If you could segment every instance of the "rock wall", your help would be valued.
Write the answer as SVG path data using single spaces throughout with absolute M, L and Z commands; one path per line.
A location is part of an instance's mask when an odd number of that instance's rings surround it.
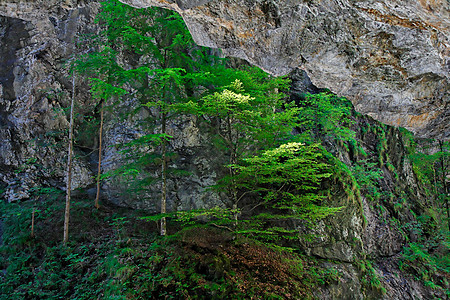
M 357 182 L 352 182 L 343 174 L 338 174 L 339 180 L 332 182 L 330 206 L 337 207 L 344 206 L 343 210 L 319 222 L 312 232 L 318 236 L 314 239 L 302 242 L 302 247 L 307 255 L 325 260 L 324 266 L 338 273 L 340 277 L 339 282 L 320 289 L 316 295 L 321 299 L 431 299 L 445 297 L 442 290 L 428 288 L 420 281 L 400 269 L 399 264 L 405 245 L 409 242 L 417 242 L 419 238 L 414 228 L 418 227 L 417 216 L 426 215 L 429 208 L 433 206 L 414 173 L 412 165 L 408 158 L 408 139 L 396 128 L 382 124 L 370 117 L 354 114 L 352 129 L 356 134 L 356 138 L 363 151 L 350 147 L 346 147 L 329 138 L 322 144 L 350 169 L 357 179 L 356 167 L 366 162 L 378 162 L 376 168 L 369 171 L 370 167 L 365 167 L 364 179 L 367 179 L 372 171 L 380 172 L 382 178 L 374 179 L 372 190 Z M 295 100 L 303 92 L 318 92 L 317 88 L 308 83 L 306 73 L 296 71 L 290 77 L 294 79 L 290 97 Z M 367 261 L 371 264 L 374 270 L 374 274 L 380 281 L 380 286 L 371 285 L 367 277 Z M 312 233 L 306 229 L 305 234 Z M 387 289 L 384 293 L 381 288 Z
M 415 16 L 434 26 L 446 26 L 444 21 L 439 25 L 436 20 L 447 11 L 438 5 L 411 12 L 408 27 L 392 14 L 390 21 L 372 10 L 356 9 L 357 4 L 364 9 L 369 2 L 338 2 L 258 1 L 199 1 L 165 5 L 181 11 L 198 41 L 206 45 L 225 48 L 226 53 L 242 57 L 275 73 L 285 73 L 300 66 L 311 75 L 311 80 L 302 72 L 293 72 L 293 94 L 320 91 L 313 83 L 351 97 L 357 108 L 385 121 L 401 125 L 415 116 L 423 123 L 412 123 L 407 126 L 422 135 L 448 138 L 448 55 L 445 48 L 447 36 L 437 28 L 434 32 L 414 20 Z M 94 3 L 47 1 L 0 1 L 0 114 L 0 188 L 5 190 L 4 197 L 11 201 L 26 199 L 32 195 L 33 188 L 50 187 L 63 188 L 67 138 L 67 113 L 62 108 L 68 108 L 72 86 L 64 64 L 74 51 L 75 32 L 95 32 L 93 21 L 98 5 Z M 405 242 L 405 236 L 414 241 L 414 233 L 400 229 L 394 220 L 407 224 L 415 221 L 411 211 L 418 215 L 423 211 L 425 200 L 406 156 L 405 148 L 399 130 L 379 124 L 369 117 L 359 116 L 354 128 L 367 153 L 373 156 L 381 155 L 386 164 L 382 166 L 384 178 L 379 187 L 390 196 L 379 200 L 370 200 L 367 193 L 351 199 L 341 190 L 335 196 L 335 205 L 347 205 L 344 211 L 320 224 L 316 231 L 323 237 L 303 246 L 306 253 L 319 258 L 341 274 L 340 281 L 319 291 L 319 298 L 326 299 L 428 299 L 440 296 L 398 269 L 397 262 Z M 169 200 L 172 209 L 187 209 L 211 206 L 226 200 L 203 190 L 216 179 L 220 156 L 206 145 L 211 144 L 192 118 L 182 118 L 172 123 L 168 132 L 177 140 L 171 147 L 180 154 L 179 167 L 189 171 L 189 175 L 178 181 L 171 180 Z M 105 157 L 104 171 L 111 170 L 120 162 L 121 157 L 114 145 L 145 133 L 132 118 L 120 121 L 110 118 L 105 125 Z M 87 154 L 97 146 L 94 136 L 88 151 L 78 148 L 74 179 L 76 188 L 91 185 L 96 156 Z M 157 210 L 153 193 L 149 191 L 148 198 L 132 202 L 121 194 L 120 182 L 108 182 L 104 187 L 105 194 L 114 204 Z M 363 272 L 358 267 L 358 261 L 370 258 L 388 293 L 384 294 L 363 287 Z M 95 111 L 84 83 L 78 82 L 76 94 L 80 112 Z M 332 144 L 340 154 L 341 160 L 350 167 L 361 157 L 336 145 Z M 420 111 L 428 112 L 431 116 L 420 119 Z M 383 2 L 376 2 L 377 9 L 383 12 Z M 307 23 L 292 22 L 298 16 Z M 428 15 L 427 10 L 434 11 L 435 19 Z M 384 5 L 395 10 L 392 1 Z M 144 119 L 145 114 L 133 118 Z M 136 0 L 133 5 L 143 5 Z M 396 69 L 396 63 L 404 69 Z M 194 9 L 189 8 L 206 4 Z
M 450 139 L 450 104 L 449 85 L 450 53 L 449 48 L 450 24 L 449 3 L 445 0 L 328 0 L 322 1 L 280 0 L 120 0 L 137 7 L 160 6 L 178 11 L 184 18 L 196 42 L 201 45 L 223 49 L 226 55 L 243 58 L 273 74 L 283 75 L 298 67 L 306 71 L 316 86 L 330 89 L 335 93 L 349 98 L 357 110 L 387 124 L 404 127 L 423 137 Z
M 167 211 L 174 211 L 212 208 L 216 206 L 225 206 L 226 198 L 222 198 L 208 188 L 216 183 L 225 160 L 222 154 L 218 152 L 209 136 L 199 128 L 197 118 L 192 116 L 183 116 L 169 121 L 167 132 L 172 138 L 168 146 L 168 153 L 174 153 L 175 157 L 168 163 L 169 170 L 183 171 L 183 173 L 169 172 L 167 183 L 168 188 L 167 199 Z M 104 147 L 103 172 L 113 172 L 125 164 L 133 161 L 136 157 L 143 156 L 151 152 L 151 146 L 143 146 L 135 148 L 131 159 L 127 159 L 119 146 L 150 133 L 154 133 L 154 129 L 150 129 L 141 122 L 151 117 L 153 111 L 142 107 L 138 109 L 139 105 L 135 99 L 131 99 L 124 103 L 112 114 L 105 114 L 106 120 L 104 130 Z M 116 205 L 144 209 L 150 212 L 157 213 L 161 210 L 159 206 L 161 194 L 160 167 L 156 165 L 149 163 L 144 173 L 136 175 L 135 181 L 125 176 L 119 176 L 106 180 L 102 188 L 108 201 Z M 144 190 L 136 191 L 136 183 L 150 177 L 156 179 L 154 183 L 145 185 Z M 129 112 L 135 110 L 139 113 L 129 115 L 125 118 L 117 118 L 117 111 Z
M 74 38 L 76 34 L 95 30 L 93 23 L 97 8 L 96 4 L 78 8 L 73 8 L 57 5 L 48 1 L 11 3 L 2 1 L 0 5 L 0 168 L 0 179 L 6 190 L 6 198 L 10 201 L 28 198 L 34 190 L 44 186 L 64 187 L 64 173 L 66 161 L 66 148 L 67 144 L 66 131 L 68 127 L 67 114 L 64 109 L 68 107 L 73 85 L 68 75 L 66 64 L 74 51 Z M 88 164 L 83 159 L 75 159 L 73 188 L 84 187 L 92 181 Z M 76 96 L 81 104 L 78 111 L 82 112 L 83 103 L 89 100 L 85 87 L 76 85 Z

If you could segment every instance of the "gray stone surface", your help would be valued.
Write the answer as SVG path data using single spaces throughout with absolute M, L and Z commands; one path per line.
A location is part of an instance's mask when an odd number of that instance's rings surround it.
M 136 7 L 160 6 L 178 11 L 184 18 L 196 42 L 201 45 L 223 49 L 226 55 L 240 57 L 274 74 L 285 74 L 298 67 L 306 71 L 316 86 L 330 89 L 334 92 L 351 100 L 358 111 L 369 115 L 386 124 L 404 127 L 423 137 L 450 138 L 450 108 L 449 83 L 450 53 L 449 48 L 450 25 L 449 2 L 445 0 L 362 0 L 358 1 L 342 0 L 309 1 L 295 0 L 211 0 L 207 1 L 167 0 L 121 0 Z
M 74 50 L 74 38 L 77 27 L 80 33 L 92 30 L 93 22 L 97 5 L 93 5 L 80 8 L 70 9 L 53 4 L 52 10 L 44 11 L 51 3 L 47 1 L 11 3 L 2 1 L 0 5 L 0 153 L 0 180 L 6 183 L 6 198 L 10 201 L 25 199 L 29 197 L 35 188 L 56 184 L 63 188 L 66 159 L 67 135 L 68 121 L 63 109 L 68 107 L 72 88 L 65 64 Z M 81 159 L 74 159 L 74 180 L 72 184 L 74 189 L 85 186 L 92 182 L 92 175 L 86 162 Z M 76 95 L 79 113 L 88 98 L 84 88 L 78 82 Z
M 411 9 L 420 2 L 321 1 L 210 1 L 168 1 L 163 5 L 181 12 L 198 42 L 211 46 L 224 48 L 227 54 L 242 57 L 275 73 L 284 73 L 294 68 L 292 94 L 319 91 L 312 83 L 350 97 L 360 111 L 364 111 L 385 122 L 400 125 L 409 120 L 418 119 L 407 126 L 422 135 L 448 137 L 448 29 L 441 32 L 439 28 L 449 23 L 444 2 L 421 2 L 425 8 Z M 0 1 L 0 39 L 0 189 L 6 188 L 4 197 L 11 201 L 27 199 L 34 189 L 43 186 L 63 188 L 67 140 L 65 131 L 68 127 L 67 114 L 60 110 L 69 106 L 71 84 L 63 64 L 73 52 L 75 32 L 95 32 L 93 20 L 98 4 L 78 1 Z M 345 206 L 343 211 L 324 221 L 314 230 L 320 237 L 301 246 L 312 256 L 331 261 L 327 266 L 336 270 L 341 276 L 338 282 L 317 290 L 320 299 L 433 299 L 432 291 L 398 269 L 396 263 L 405 242 L 404 237 L 390 220 L 394 216 L 405 224 L 414 220 L 410 210 L 420 215 L 422 197 L 416 178 L 407 159 L 399 132 L 389 127 L 386 134 L 386 152 L 399 178 L 396 182 L 394 173 L 384 167 L 385 179 L 379 186 L 385 191 L 405 191 L 407 201 L 398 209 L 391 200 L 374 203 L 363 196 L 360 200 L 345 194 L 339 184 L 334 185 L 333 206 Z M 170 165 L 187 171 L 186 175 L 169 179 L 169 210 L 204 208 L 223 204 L 227 199 L 206 189 L 218 179 L 223 160 L 194 117 L 185 117 L 171 121 L 167 132 L 174 137 L 170 147 L 180 155 Z M 124 163 L 116 145 L 149 132 L 135 124 L 152 113 L 144 110 L 140 114 L 120 120 L 106 113 L 104 140 L 105 146 L 103 172 L 110 171 Z M 126 196 L 127 181 L 107 181 L 103 187 L 104 197 L 115 204 L 158 211 L 158 184 L 149 187 L 143 199 Z M 368 258 L 376 262 L 374 267 L 388 292 L 383 295 L 376 291 L 366 291 L 362 284 L 358 261 Z M 95 173 L 95 155 L 87 156 L 78 148 L 76 154 L 84 154 L 75 161 L 75 187 L 89 186 Z M 375 154 L 378 143 L 376 133 L 358 134 L 367 153 Z M 91 110 L 87 88 L 79 82 L 77 96 L 80 112 Z M 330 142 L 330 146 L 349 167 L 355 159 L 348 151 Z M 368 117 L 359 117 L 355 129 L 373 128 L 380 125 Z M 143 0 L 128 0 L 137 6 L 144 4 Z M 369 7 L 385 14 L 381 16 L 372 10 L 364 11 Z M 97 142 L 95 136 L 90 150 L 95 149 Z M 136 107 L 132 99 L 125 106 Z M 311 78 L 299 70 L 298 66 L 307 71 Z M 420 112 L 436 117 L 433 121 Z M 145 5 L 156 4 L 148 0 Z
M 216 183 L 219 171 L 224 161 L 204 132 L 197 125 L 197 121 L 195 117 L 184 116 L 179 118 L 169 120 L 166 133 L 172 137 L 168 145 L 168 152 L 177 154 L 169 163 L 169 168 L 173 170 L 183 170 L 183 174 L 176 175 L 168 174 L 168 187 L 167 204 L 169 211 L 211 208 L 218 206 L 224 206 L 224 199 L 208 188 Z M 117 117 L 117 113 L 111 114 L 106 114 L 106 120 L 104 136 L 105 141 L 104 146 L 103 172 L 112 172 L 123 165 L 134 161 L 129 159 L 121 151 L 120 146 L 144 135 L 158 131 L 159 126 L 152 130 L 141 125 L 143 120 L 152 116 L 157 118 L 157 112 L 144 108 L 138 109 L 138 102 L 132 99 L 122 104 L 118 111 L 124 111 L 137 110 L 137 114 L 131 115 L 124 119 Z M 139 174 L 135 183 L 147 176 L 155 177 L 155 182 L 145 186 L 145 190 L 135 194 L 128 192 L 134 186 L 124 177 L 117 177 L 107 180 L 103 186 L 104 192 L 107 200 L 117 205 L 144 209 L 155 212 L 159 211 L 159 204 L 161 184 L 160 175 L 160 169 L 158 165 L 149 164 L 145 169 L 145 174 Z M 152 153 L 155 149 L 149 145 L 135 148 L 132 152 L 137 157 Z

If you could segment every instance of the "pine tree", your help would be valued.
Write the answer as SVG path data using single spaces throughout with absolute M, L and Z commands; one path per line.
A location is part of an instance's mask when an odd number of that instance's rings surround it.
M 69 137 L 68 154 L 67 170 L 66 177 L 66 200 L 65 207 L 64 228 L 64 232 L 63 243 L 67 244 L 69 237 L 68 233 L 69 233 L 70 209 L 72 182 L 72 170 L 73 148 L 73 138 L 74 116 L 75 90 L 75 75 L 72 71 L 72 93 L 70 111 Z
M 311 227 L 317 221 L 342 209 L 338 207 L 334 208 L 323 205 L 326 197 L 321 186 L 324 181 L 332 175 L 330 166 L 325 162 L 324 151 L 319 144 L 306 145 L 298 142 L 290 142 L 273 149 L 267 150 L 258 155 L 243 159 L 240 164 L 232 165 L 237 175 L 237 187 L 242 194 L 251 199 L 247 204 L 252 206 L 247 211 L 246 221 L 241 231 L 243 233 L 255 235 L 266 240 L 288 239 L 297 237 L 296 229 L 286 229 L 285 223 L 291 221 L 295 222 L 300 220 Z
M 122 91 L 120 95 L 104 93 L 95 97 L 101 101 L 107 102 L 111 97 L 130 97 L 137 98 L 145 109 L 153 116 L 153 120 L 147 125 L 152 133 L 129 143 L 123 147 L 125 153 L 131 158 L 133 153 L 125 148 L 135 148 L 139 145 L 151 147 L 157 155 L 143 155 L 147 160 L 134 156 L 133 162 L 122 168 L 122 174 L 135 174 L 141 172 L 149 165 L 160 165 L 161 199 L 160 203 L 162 216 L 161 225 L 161 234 L 165 235 L 166 229 L 164 213 L 166 213 L 168 169 L 170 138 L 166 130 L 168 122 L 175 117 L 173 104 L 184 101 L 193 94 L 193 89 L 198 82 L 207 80 L 208 74 L 199 71 L 204 64 L 211 58 L 204 53 L 204 49 L 195 45 L 180 16 L 173 12 L 155 8 L 140 10 L 129 7 L 116 0 L 109 0 L 102 2 L 101 12 L 98 17 L 99 22 L 103 27 L 98 36 L 91 42 L 98 50 L 81 57 L 78 62 L 79 69 L 110 91 L 115 88 L 128 90 L 127 96 Z M 93 85 L 92 94 L 100 93 Z M 126 57 L 125 62 L 120 62 L 119 57 Z M 147 178 L 145 182 L 155 182 Z M 99 173 L 97 186 L 99 190 Z M 127 167 L 132 169 L 123 171 Z M 99 164 L 101 155 L 99 151 Z
M 327 207 L 324 203 L 326 197 L 322 188 L 322 182 L 331 176 L 332 169 L 326 164 L 325 151 L 319 144 L 304 145 L 296 141 L 304 137 L 294 135 L 294 129 L 306 120 L 299 117 L 301 109 L 293 103 L 286 103 L 286 97 L 280 91 L 286 89 L 287 81 L 280 78 L 273 78 L 255 69 L 248 69 L 225 75 L 239 77 L 221 91 L 206 96 L 196 102 L 192 101 L 177 106 L 182 110 L 202 117 L 218 141 L 218 147 L 227 154 L 228 160 L 224 166 L 228 173 L 213 187 L 222 192 L 226 192 L 230 200 L 228 212 L 224 211 L 222 216 L 215 210 L 210 212 L 197 212 L 197 214 L 226 222 L 229 217 L 229 210 L 233 215 L 233 225 L 237 232 L 272 241 L 279 239 L 297 238 L 295 229 L 288 229 L 287 222 L 301 222 L 311 225 L 316 221 L 340 210 L 340 207 Z M 183 213 L 179 216 L 184 219 L 188 218 L 189 214 Z
M 192 101 L 177 106 L 179 109 L 192 114 L 202 116 L 208 126 L 212 129 L 221 150 L 227 152 L 228 160 L 225 164 L 228 175 L 222 178 L 215 188 L 220 191 L 226 191 L 231 202 L 228 206 L 234 211 L 235 226 L 237 225 L 239 204 L 243 196 L 240 192 L 238 186 L 236 167 L 243 158 L 248 158 L 262 149 L 269 149 L 293 138 L 292 131 L 298 121 L 298 112 L 292 103 L 284 104 L 283 94 L 278 91 L 286 87 L 287 81 L 282 79 L 273 79 L 254 68 L 245 71 L 237 72 L 233 76 L 242 78 L 247 81 L 243 82 L 238 79 L 221 91 L 206 96 L 196 102 Z

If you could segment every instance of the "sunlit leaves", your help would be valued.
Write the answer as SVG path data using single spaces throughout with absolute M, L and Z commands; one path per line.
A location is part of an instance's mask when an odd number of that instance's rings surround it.
M 264 152 L 256 156 L 244 159 L 242 164 L 232 166 L 238 175 L 238 188 L 260 197 L 259 206 L 267 210 L 257 215 L 256 218 L 263 219 L 301 219 L 309 222 L 320 219 L 340 210 L 340 208 L 332 208 L 320 205 L 326 197 L 320 194 L 322 181 L 331 176 L 329 165 L 324 162 L 323 151 L 318 144 L 308 145 L 292 142 Z M 278 214 L 272 212 L 279 210 Z

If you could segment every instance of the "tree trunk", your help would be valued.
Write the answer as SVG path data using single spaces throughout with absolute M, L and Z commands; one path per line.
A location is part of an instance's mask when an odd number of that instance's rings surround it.
M 35 215 L 35 209 L 34 207 L 32 213 L 31 228 L 31 235 L 30 233 L 31 238 L 34 238 L 34 231 Z
M 441 154 L 441 173 L 443 188 L 444 198 L 447 214 L 448 228 L 450 232 L 450 216 L 449 197 L 449 193 L 446 181 L 446 168 L 444 154 L 444 142 L 440 140 L 439 141 L 439 146 Z
M 237 162 L 237 147 L 236 149 L 237 138 L 235 139 L 233 138 L 232 127 L 232 120 L 229 114 L 227 117 L 227 133 L 229 141 L 230 149 L 230 164 L 234 166 Z M 232 208 L 234 211 L 234 223 L 235 229 L 238 225 L 238 211 L 237 213 L 238 205 L 238 199 L 236 183 L 235 178 L 235 173 L 233 167 L 229 167 L 229 170 L 231 178 L 231 189 L 232 203 L 233 201 Z
M 103 123 L 104 117 L 103 119 L 104 113 L 104 101 L 102 101 L 101 107 L 100 120 L 99 139 L 99 147 L 98 158 L 99 156 L 98 165 L 97 184 L 97 192 L 95 202 L 95 207 L 99 210 L 100 186 L 101 167 L 102 155 L 102 139 Z
M 166 154 L 167 142 L 164 137 L 162 144 L 162 179 L 162 186 L 161 209 L 161 214 L 165 214 L 166 212 L 167 189 L 167 169 Z M 161 236 L 165 236 L 166 234 L 166 217 L 163 216 L 161 219 Z M 167 113 L 163 111 L 162 114 L 162 134 L 166 134 L 166 121 Z
M 75 75 L 73 72 L 72 85 L 72 92 L 71 107 L 70 114 L 69 137 L 68 157 L 67 170 L 67 177 L 66 190 L 67 188 L 66 197 L 65 209 L 64 230 L 64 234 L 63 243 L 67 245 L 68 239 L 69 222 L 70 214 L 71 188 L 72 174 L 72 169 L 73 135 L 73 122 L 74 124 L 73 115 L 74 108 L 75 90 Z
M 432 168 L 433 170 L 434 181 L 435 193 L 436 197 L 438 196 L 437 183 L 436 174 L 436 170 L 435 163 Z

